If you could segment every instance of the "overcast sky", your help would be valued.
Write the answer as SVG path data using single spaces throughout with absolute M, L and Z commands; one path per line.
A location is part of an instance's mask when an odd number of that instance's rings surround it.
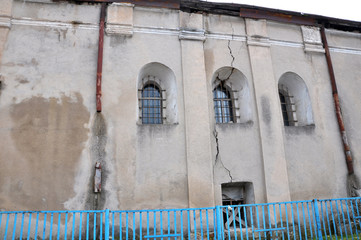
M 356 21 L 361 21 L 361 0 L 208 0 L 206 1 L 219 2 L 230 2 L 264 7 L 278 9 L 300 12 L 319 15 L 331 17 Z

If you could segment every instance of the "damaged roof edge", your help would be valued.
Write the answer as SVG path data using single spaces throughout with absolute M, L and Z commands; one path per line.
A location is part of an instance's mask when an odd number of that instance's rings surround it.
M 163 8 L 176 9 L 180 9 L 180 0 L 51 0 L 54 2 L 62 2 L 83 3 L 129 3 L 134 4 L 138 6 L 154 7 Z
M 345 31 L 351 31 L 361 32 L 361 22 L 328 17 L 317 15 L 298 12 L 261 7 L 242 4 L 228 3 L 219 3 L 194 0 L 180 0 L 180 10 L 187 12 L 203 12 L 208 13 L 243 17 L 247 18 L 264 19 L 275 21 L 304 25 L 323 26 L 327 28 L 332 28 Z
M 104 2 L 109 3 L 131 3 L 139 6 L 158 7 L 163 8 L 178 9 L 185 12 L 196 13 L 207 13 L 242 17 L 260 19 L 265 19 L 275 21 L 304 25 L 323 26 L 344 31 L 357 32 L 361 32 L 361 22 L 354 21 L 335 18 L 311 14 L 282 10 L 242 4 L 209 2 L 197 0 L 53 0 L 54 2 L 59 1 L 65 1 L 79 3 L 85 2 L 94 3 L 100 3 Z

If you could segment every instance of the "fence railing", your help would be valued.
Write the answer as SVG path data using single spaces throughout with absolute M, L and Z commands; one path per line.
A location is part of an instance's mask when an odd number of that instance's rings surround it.
M 110 239 L 137 240 L 141 239 L 150 240 L 181 240 L 185 239 L 194 240 L 234 240 L 269 239 L 361 239 L 361 198 L 343 198 L 336 199 L 300 201 L 226 206 L 219 206 L 207 208 L 173 209 L 117 211 L 110 210 L 82 211 L 6 211 L 0 212 L 0 239 Z

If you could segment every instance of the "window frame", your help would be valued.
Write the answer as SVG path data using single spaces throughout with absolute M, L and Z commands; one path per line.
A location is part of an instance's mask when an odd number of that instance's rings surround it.
M 235 101 L 232 89 L 229 86 L 222 82 L 219 82 L 214 88 L 212 92 L 213 97 L 214 113 L 215 120 L 217 124 L 234 123 L 236 123 L 238 118 L 236 110 Z M 220 98 L 217 96 L 216 91 L 218 91 L 222 93 L 227 96 L 224 98 Z M 229 115 L 225 112 L 224 113 L 224 109 L 228 109 Z M 220 106 L 217 106 L 216 102 L 220 101 Z M 227 102 L 226 106 L 224 108 L 224 102 Z M 225 120 L 229 118 L 228 122 Z M 220 112 L 220 115 L 216 114 Z
M 298 126 L 297 115 L 296 106 L 294 100 L 294 96 L 290 95 L 290 94 L 286 86 L 280 84 L 279 89 L 279 97 L 282 115 L 284 126 Z
M 160 80 L 155 77 L 151 76 L 148 76 L 141 89 L 138 89 L 138 96 L 139 106 L 140 114 L 139 112 L 140 123 L 144 125 L 159 125 L 164 124 L 166 118 L 164 117 L 166 105 L 165 102 L 165 92 L 157 82 L 157 80 L 159 81 Z M 159 116 L 151 117 L 150 116 L 144 117 L 144 109 L 158 109 L 158 107 L 160 111 Z M 159 97 L 155 96 L 144 96 L 143 94 L 145 90 L 148 87 L 152 87 L 158 91 L 155 91 L 159 93 Z M 160 101 L 159 106 L 155 106 L 155 105 L 145 107 L 144 105 L 144 101 Z M 158 115 L 157 113 L 153 111 L 151 115 Z M 146 122 L 145 119 L 149 119 Z

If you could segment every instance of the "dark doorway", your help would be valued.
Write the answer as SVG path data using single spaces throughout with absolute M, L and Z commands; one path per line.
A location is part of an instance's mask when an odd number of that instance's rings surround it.
M 223 221 L 226 228 L 230 227 L 234 228 L 234 223 L 238 228 L 242 223 L 242 227 L 247 228 L 247 225 L 249 225 L 248 220 L 249 213 L 247 213 L 248 209 L 241 205 L 254 203 L 254 195 L 253 184 L 250 182 L 237 182 L 233 183 L 226 183 L 221 185 L 222 189 L 222 206 L 230 206 L 239 205 L 231 208 L 223 208 Z

